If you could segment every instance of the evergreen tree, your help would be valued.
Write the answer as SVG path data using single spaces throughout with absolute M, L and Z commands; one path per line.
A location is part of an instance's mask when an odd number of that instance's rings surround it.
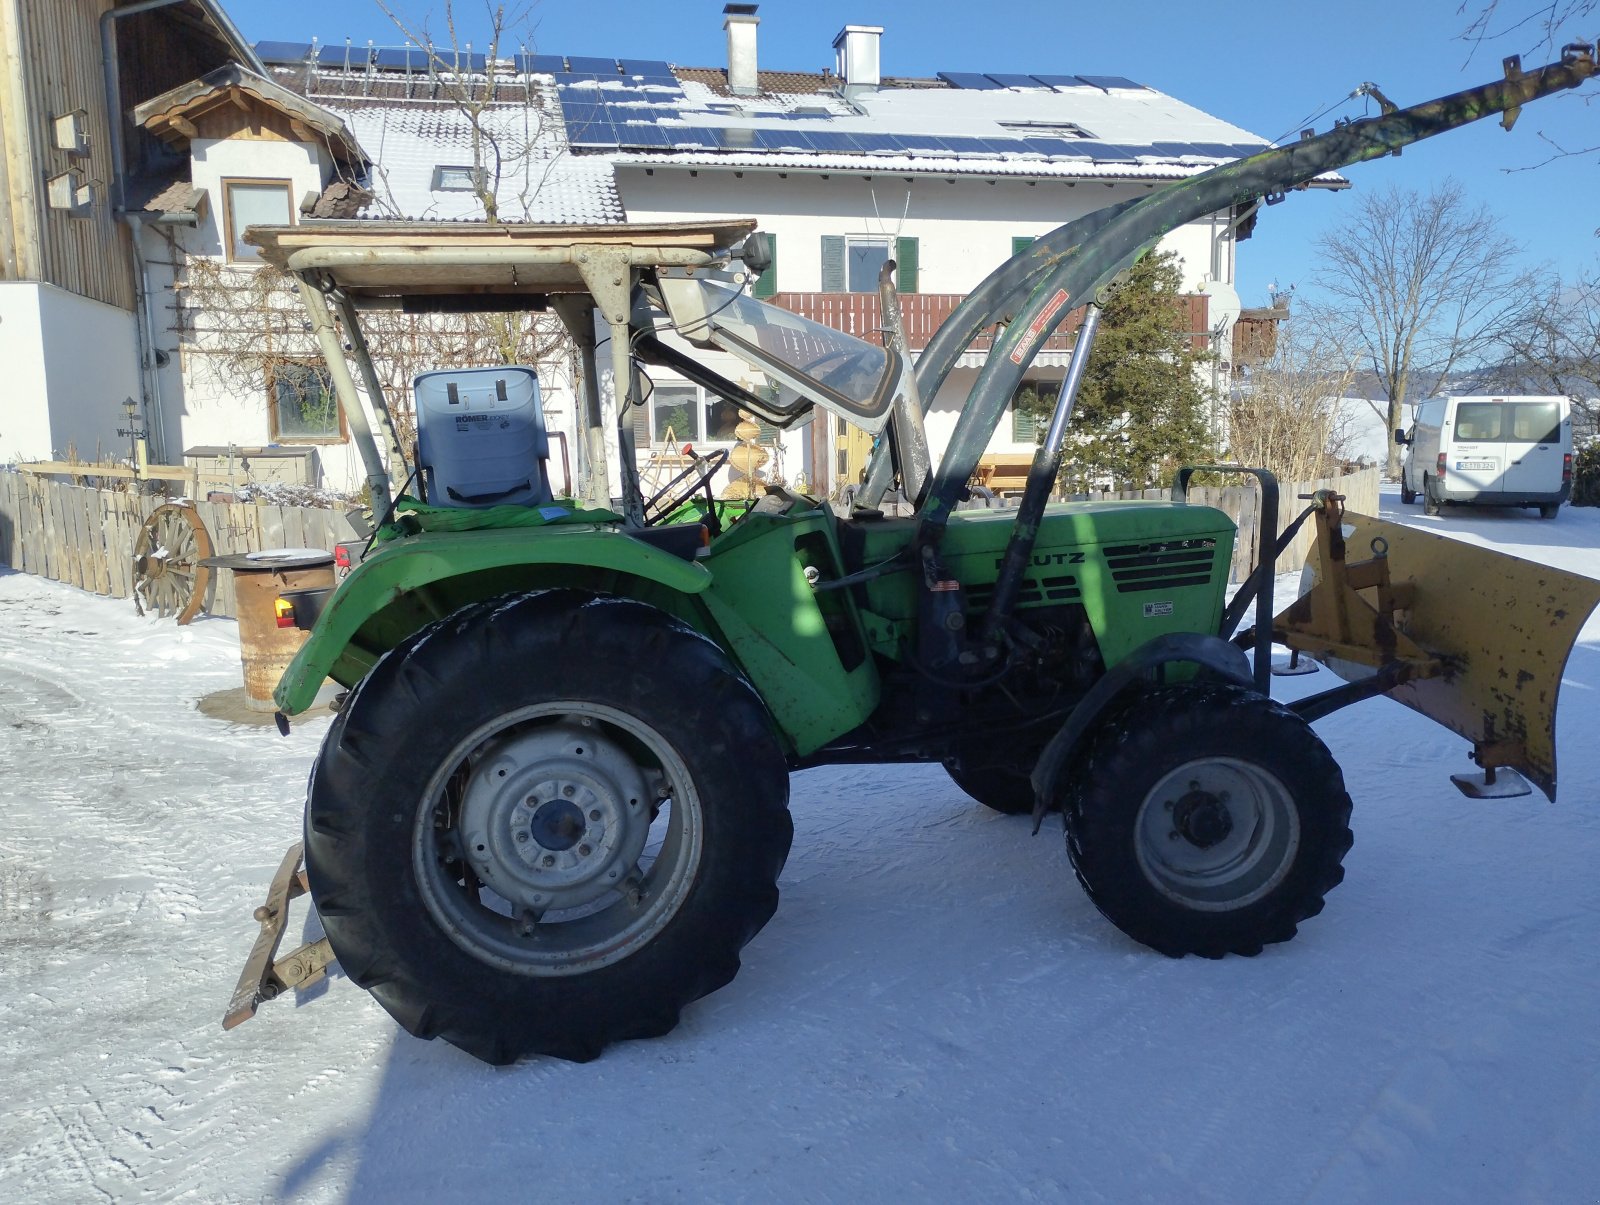
M 1210 353 L 1195 350 L 1180 301 L 1180 274 L 1174 254 L 1148 255 L 1107 290 L 1100 326 L 1068 432 L 1061 476 L 1063 488 L 1074 492 L 1107 481 L 1140 489 L 1167 484 L 1178 465 L 1212 457 L 1212 440 L 1206 418 L 1210 400 L 1200 368 L 1212 361 Z M 1024 391 L 1015 403 L 1023 412 L 1037 415 L 1040 435 L 1046 429 L 1054 398 Z

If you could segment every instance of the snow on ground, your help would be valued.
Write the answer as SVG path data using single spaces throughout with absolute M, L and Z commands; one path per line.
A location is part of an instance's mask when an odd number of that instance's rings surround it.
M 344 978 L 224 1034 L 219 1017 L 256 928 L 249 915 L 299 825 L 304 779 L 327 720 L 298 725 L 289 738 L 200 715 L 196 699 L 241 682 L 233 623 L 207 619 L 183 630 L 52 582 L 0 572 L 0 768 L 9 804 L 0 849 L 0 1189 L 4 1200 L 744 1200 L 1060 1199 L 1226 1201 L 1591 1200 L 1600 1175 L 1600 754 L 1593 693 L 1600 688 L 1600 620 L 1591 621 L 1569 665 L 1559 724 L 1562 800 L 1466 801 L 1446 778 L 1466 766 L 1463 743 L 1386 699 L 1351 708 L 1317 725 L 1345 768 L 1358 833 L 1345 882 L 1296 940 L 1251 959 L 1169 961 L 1130 942 L 1099 917 L 1073 881 L 1056 825 L 1032 839 L 1027 820 L 987 814 L 933 768 L 827 768 L 794 780 L 795 841 L 777 917 L 746 951 L 744 971 L 665 1039 L 617 1046 L 588 1066 L 538 1060 L 492 1070 L 444 1044 L 411 1040 Z M 1411 507 L 1405 521 L 1600 577 L 1600 511 L 1564 510 L 1554 523 L 1521 511 L 1427 520 Z M 1296 694 L 1327 685 L 1327 674 L 1279 681 Z

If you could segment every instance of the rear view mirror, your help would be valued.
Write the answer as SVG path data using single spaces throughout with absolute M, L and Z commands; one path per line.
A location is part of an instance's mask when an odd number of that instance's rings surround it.
M 1394 443 L 1401 445 L 1405 445 L 1411 443 L 1403 429 L 1395 429 L 1394 434 Z

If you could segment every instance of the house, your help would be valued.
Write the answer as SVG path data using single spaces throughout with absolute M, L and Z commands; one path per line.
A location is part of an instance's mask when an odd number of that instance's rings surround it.
M 251 48 L 214 0 L 171 0 L 159 5 L 121 0 L 0 0 L 0 231 L 0 358 L 8 372 L 7 402 L 0 412 L 0 462 L 128 451 L 129 439 L 118 431 L 149 427 L 154 453 L 165 451 L 153 367 L 169 353 L 145 331 L 150 314 L 138 233 L 151 221 L 128 191 L 131 177 L 164 158 L 161 146 L 129 127 L 125 115 L 142 99 L 231 61 L 262 69 Z M 133 423 L 123 404 L 133 401 Z
M 886 74 L 884 30 L 851 24 L 834 39 L 835 69 L 806 73 L 759 68 L 757 6 L 729 4 L 722 17 L 727 61 L 714 67 L 562 54 L 487 55 L 440 47 L 258 42 L 252 62 L 195 74 L 129 107 L 141 139 L 165 153 L 165 172 L 145 172 L 144 251 L 156 270 L 157 343 L 179 349 L 152 373 L 164 446 L 244 463 L 244 471 L 355 489 L 362 468 L 288 294 L 255 288 L 244 225 L 350 215 L 577 223 L 755 217 L 777 250 L 754 292 L 804 315 L 876 339 L 878 269 L 893 258 L 913 355 L 969 290 L 1016 250 L 1064 222 L 1265 147 L 1265 141 L 1124 76 L 945 72 L 924 79 Z M 574 364 L 551 320 L 536 317 L 487 332 L 481 322 L 436 320 L 386 328 L 386 393 L 403 400 L 413 370 L 510 354 L 540 363 L 551 424 L 574 437 Z M 1196 342 L 1217 353 L 1217 396 L 1224 396 L 1239 304 L 1233 288 L 1235 246 L 1255 222 L 1255 206 L 1239 206 L 1173 232 L 1162 244 L 1180 257 L 1188 299 L 1181 319 Z M 739 418 L 732 405 L 662 370 L 628 424 L 642 466 L 671 456 L 680 445 L 730 445 Z M 773 452 L 768 472 L 825 494 L 858 478 L 869 443 L 849 426 L 817 423 L 789 433 L 762 431 Z M 979 337 L 931 405 L 927 427 L 935 454 L 942 449 L 984 356 L 988 335 Z M 1029 385 L 1048 392 L 1064 373 L 1073 336 L 1063 332 L 1037 358 Z M 995 433 L 994 452 L 1031 451 L 1035 435 L 1025 415 L 1014 415 Z M 735 381 L 751 370 L 729 363 Z

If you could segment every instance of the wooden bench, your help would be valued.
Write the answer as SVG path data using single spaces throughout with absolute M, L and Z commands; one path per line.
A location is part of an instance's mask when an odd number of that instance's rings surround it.
M 986 453 L 980 458 L 972 478 L 974 484 L 990 491 L 997 496 L 1004 497 L 1019 494 L 1023 491 L 1034 457 L 1032 452 Z

